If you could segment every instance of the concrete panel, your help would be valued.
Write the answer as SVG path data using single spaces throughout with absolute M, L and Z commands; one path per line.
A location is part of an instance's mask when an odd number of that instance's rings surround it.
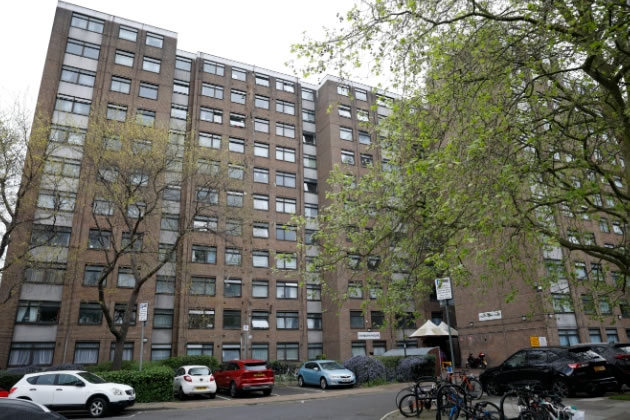
M 312 256 L 314 257 L 319 255 L 319 248 L 315 246 L 309 246 L 306 250 L 306 256 Z
M 304 178 L 318 179 L 317 171 L 316 169 L 308 168 L 304 168 Z
M 316 194 L 308 193 L 304 193 L 304 202 L 307 203 L 314 204 L 318 204 L 318 195 Z
M 181 183 L 183 177 L 182 173 L 174 172 L 167 172 L 165 175 L 165 183 L 170 184 L 177 184 Z M 179 212 L 179 203 L 177 209 L 177 215 Z M 168 203 L 172 203 L 170 202 L 165 202 Z
M 161 231 L 160 234 L 160 243 L 169 244 L 174 244 L 176 241 L 178 233 L 177 232 L 167 231 Z
M 97 71 L 98 65 L 98 60 L 88 58 L 66 53 L 64 56 L 63 64 L 66 65 L 92 71 Z
M 58 93 L 62 94 L 91 100 L 93 96 L 93 88 L 91 87 L 78 85 L 65 82 L 60 82 Z
M 319 301 L 307 301 L 307 313 L 318 313 L 322 311 L 321 306 L 322 308 L 321 302 Z
M 183 70 L 177 69 L 175 69 L 174 75 L 174 79 L 186 81 L 190 81 L 190 74 L 192 73 Z
M 80 115 L 58 111 L 54 111 L 52 120 L 53 124 L 57 124 L 67 126 L 79 128 L 83 128 L 87 129 L 89 120 L 88 116 Z
M 377 114 L 379 115 L 383 115 L 388 116 L 392 114 L 392 110 L 386 107 L 382 106 L 378 106 L 377 109 Z
M 77 39 L 96 44 L 102 44 L 102 34 L 75 27 L 70 27 L 69 34 L 68 33 L 69 38 Z
M 558 328 L 566 328 L 564 327 L 573 328 L 577 328 L 577 324 L 575 314 L 555 314 L 554 317 L 556 320 L 556 324 Z
M 314 133 L 316 132 L 316 126 L 314 123 L 308 122 L 303 122 L 303 132 Z
M 316 230 L 319 229 L 319 226 L 315 219 L 307 219 L 306 225 L 305 228 L 308 229 Z
M 44 175 L 42 178 L 41 188 L 56 191 L 76 192 L 78 190 L 79 182 L 79 178 L 71 178 L 59 176 Z
M 53 225 L 59 226 L 72 227 L 74 214 L 72 213 L 60 213 L 56 214 L 52 211 L 49 211 L 41 209 L 37 209 L 35 213 L 35 218 L 38 224 Z
M 73 159 L 82 160 L 83 156 L 83 147 L 79 146 L 71 145 L 60 145 L 54 144 L 54 146 L 51 150 L 50 145 L 53 143 L 49 143 L 49 152 L 51 156 Z
M 180 202 L 173 201 L 169 201 L 165 200 L 162 205 L 163 211 L 165 213 L 169 214 L 176 215 L 180 214 Z
M 170 295 L 155 295 L 155 308 L 166 309 L 173 309 L 174 307 L 174 296 Z
M 304 154 L 317 155 L 317 151 L 316 146 L 310 145 L 306 145 L 306 143 L 303 147 Z
M 174 130 L 185 131 L 186 129 L 186 121 L 182 120 L 176 119 L 171 118 L 169 127 Z
M 315 110 L 315 103 L 311 101 L 302 100 L 302 108 L 308 110 Z
M 558 260 L 562 260 L 562 253 L 561 248 L 556 246 L 552 246 L 547 249 L 543 249 L 543 254 L 544 258 L 554 259 Z
M 308 331 L 308 342 L 311 343 L 322 343 L 323 341 L 323 332 L 321 331 Z
M 167 263 L 159 269 L 157 274 L 160 275 L 176 276 L 176 264 L 174 263 Z
M 38 284 L 28 283 L 23 283 L 20 293 L 20 300 L 37 300 L 58 301 L 62 301 L 63 285 Z
M 186 95 L 181 94 L 177 93 L 173 93 L 172 98 L 172 102 L 173 104 L 177 104 L 187 106 L 188 104 L 189 97 Z
M 32 257 L 35 261 L 48 262 L 53 262 L 66 263 L 68 254 L 68 248 L 42 246 L 36 248 L 31 251 Z
M 30 325 L 15 325 L 13 336 L 13 341 L 20 342 L 20 341 L 27 342 L 47 342 L 56 341 L 57 331 L 57 325 L 50 326 Z
M 171 344 L 172 342 L 172 330 L 170 329 L 153 329 L 151 340 L 153 344 Z

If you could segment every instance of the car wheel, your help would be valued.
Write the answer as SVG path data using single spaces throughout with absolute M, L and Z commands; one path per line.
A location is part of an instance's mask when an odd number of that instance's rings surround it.
M 326 379 L 323 376 L 320 380 L 320 386 L 322 390 L 325 390 L 328 386 Z
M 269 396 L 271 394 L 272 390 L 273 389 L 266 389 L 262 391 L 263 395 L 265 396 Z
M 216 393 L 210 393 L 209 395 L 208 393 L 208 398 L 213 399 L 215 399 L 216 395 Z
M 490 395 L 498 396 L 502 395 L 501 389 L 498 385 L 495 380 L 489 380 L 485 385 L 486 392 Z
M 186 394 L 184 393 L 182 388 L 180 387 L 178 390 L 177 394 L 177 398 L 182 401 L 184 401 L 186 398 Z
M 230 386 L 229 391 L 230 396 L 234 398 L 235 397 L 238 395 L 238 390 L 237 390 L 235 382 L 231 382 Z
M 304 380 L 302 376 L 299 376 L 298 379 L 298 384 L 300 387 L 304 387 L 305 383 L 304 384 Z
M 552 392 L 558 396 L 562 398 L 564 398 L 568 397 L 571 393 L 570 387 L 566 381 L 562 379 L 558 379 L 553 382 L 552 387 Z
M 90 400 L 88 404 L 88 411 L 90 416 L 94 418 L 98 418 L 102 417 L 106 414 L 107 410 L 107 406 L 108 404 L 107 400 L 101 397 L 97 397 Z

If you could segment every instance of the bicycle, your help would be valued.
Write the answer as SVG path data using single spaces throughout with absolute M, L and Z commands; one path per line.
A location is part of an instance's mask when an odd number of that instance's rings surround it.
M 522 387 L 514 387 L 503 395 L 500 402 L 500 410 L 505 420 L 523 419 L 532 420 L 567 420 L 573 418 L 574 410 L 572 407 L 565 407 L 559 396 L 552 394 L 548 394 L 543 390 L 524 386 Z
M 448 374 L 445 381 L 449 383 L 461 386 L 471 399 L 480 399 L 483 394 L 483 386 L 479 380 L 472 375 L 467 374 L 465 370 L 455 372 L 449 373 Z
M 437 405 L 436 420 L 447 419 L 457 419 L 460 415 L 464 415 L 466 419 L 479 420 L 502 420 L 503 418 L 498 406 L 488 401 L 481 401 L 474 404 L 468 399 L 469 395 L 461 386 L 453 384 L 446 384 L 438 389 L 436 401 Z
M 436 377 L 420 377 L 414 384 L 401 390 L 396 397 L 396 404 L 400 412 L 406 417 L 419 416 L 424 409 L 430 409 L 432 405 L 432 400 L 435 400 L 439 383 Z

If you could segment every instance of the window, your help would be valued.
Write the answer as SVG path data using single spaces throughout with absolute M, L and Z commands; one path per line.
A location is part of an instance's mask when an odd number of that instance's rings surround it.
M 612 314 L 612 309 L 610 301 L 608 297 L 600 297 L 599 300 L 599 305 L 600 313 L 604 315 Z
M 280 311 L 276 313 L 276 325 L 277 329 L 298 329 L 298 312 L 280 312 Z
M 269 170 L 265 168 L 254 168 L 253 173 L 253 179 L 255 183 L 261 183 L 268 184 L 269 182 Z
M 253 194 L 253 205 L 254 209 L 259 210 L 263 210 L 267 211 L 269 208 L 269 199 L 268 195 L 257 194 Z
M 296 154 L 295 149 L 278 146 L 277 145 L 275 150 L 276 154 L 276 160 L 280 160 L 294 163 L 295 161 L 295 156 Z
M 257 298 L 267 298 L 268 296 L 268 281 L 266 280 L 253 280 L 252 283 L 252 297 Z
M 313 360 L 317 358 L 323 354 L 323 345 L 320 343 L 309 343 L 308 346 L 308 360 Z
M 95 76 L 96 78 L 96 73 L 90 71 L 72 67 L 66 66 L 62 66 L 61 81 L 90 87 L 94 86 Z
M 151 84 L 146 82 L 141 82 L 139 88 L 139 96 L 145 98 L 157 100 L 158 96 L 158 85 Z M 113 79 L 112 82 L 113 84 Z
M 80 306 L 78 324 L 81 325 L 100 325 L 102 322 L 102 311 L 101 306 L 97 303 L 81 303 Z
M 216 264 L 216 247 L 212 246 L 192 245 L 192 262 L 198 263 L 211 264 Z
M 160 243 L 158 249 L 158 256 L 160 262 L 164 261 L 165 262 L 171 262 L 175 263 L 177 258 L 177 253 L 173 246 L 169 244 Z
M 143 58 L 143 67 L 142 65 L 143 70 L 151 72 L 158 73 L 160 72 L 161 62 L 161 61 L 162 60 L 145 56 Z
M 232 67 L 232 79 L 243 81 L 246 81 L 246 71 L 242 69 Z
M 357 100 L 366 101 L 367 101 L 367 91 L 362 89 L 355 88 L 355 97 Z
M 155 123 L 156 115 L 155 111 L 148 110 L 142 109 L 137 109 L 136 114 L 136 123 L 149 127 L 153 127 Z
M 201 94 L 204 96 L 211 97 L 213 98 L 222 100 L 224 96 L 224 89 L 222 86 L 208 83 L 202 83 L 202 87 Z
M 170 116 L 175 119 L 186 120 L 187 118 L 187 112 L 188 108 L 185 106 L 177 105 L 173 104 L 171 107 L 171 112 Z
M 585 263 L 580 262 L 576 262 L 575 265 L 576 278 L 579 280 L 588 280 L 588 277 Z
M 276 299 L 297 299 L 298 289 L 298 282 L 290 282 L 278 281 L 276 284 Z
M 243 224 L 242 220 L 238 219 L 228 219 L 226 222 L 226 233 L 227 235 L 236 236 L 242 236 Z
M 146 38 L 146 45 L 158 48 L 162 48 L 163 47 L 163 43 L 164 37 L 160 35 L 148 32 L 147 31 Z
M 383 295 L 383 291 L 382 287 L 379 286 L 369 287 L 369 298 L 373 300 L 378 298 L 382 296 Z M 433 299 L 436 300 L 438 299 Z
M 276 90 L 280 90 L 285 91 L 290 93 L 294 93 L 295 92 L 294 83 L 292 82 L 280 79 L 276 79 Z
M 253 237 L 264 238 L 268 238 L 269 236 L 269 224 L 266 222 L 254 222 L 253 225 Z
M 218 227 L 218 221 L 217 217 L 199 216 L 195 216 L 193 223 L 193 230 L 200 232 L 216 232 Z
M 373 159 L 372 155 L 368 154 L 364 154 L 362 153 L 360 154 L 360 158 L 361 166 L 364 167 L 373 166 Z
M 296 174 L 278 171 L 276 171 L 276 176 L 275 178 L 276 186 L 282 187 L 295 188 L 296 180 Z
M 218 76 L 224 76 L 224 65 L 222 64 L 211 61 L 204 61 L 203 67 L 203 71 L 207 73 L 214 74 Z
M 83 284 L 85 286 L 97 286 L 100 278 L 105 267 L 101 265 L 86 265 L 84 273 Z
M 234 329 L 241 330 L 241 314 L 240 310 L 227 310 L 227 309 L 223 311 L 223 329 Z
M 231 137 L 229 139 L 229 143 L 228 148 L 230 152 L 240 153 L 244 153 L 245 151 L 245 140 Z
M 610 228 L 608 222 L 609 221 L 605 218 L 601 218 L 599 222 L 600 230 L 600 231 L 604 233 L 608 233 L 610 232 Z
M 311 89 L 302 88 L 302 99 L 306 101 L 313 102 L 315 99 L 315 92 Z
M 134 345 L 133 341 L 128 343 L 124 343 L 123 348 L 123 353 L 122 360 L 125 361 L 129 361 L 133 360 L 133 355 Z M 111 345 L 110 350 L 110 360 L 114 360 L 114 355 L 116 343 L 114 341 Z
M 359 131 L 359 143 L 362 144 L 368 145 L 371 144 L 371 137 L 369 133 L 363 131 Z
M 312 155 L 306 155 L 305 153 L 304 158 L 304 166 L 305 168 L 309 168 L 316 169 L 317 167 L 317 161 L 316 156 Z
M 254 145 L 254 155 L 259 157 L 268 158 L 269 156 L 269 145 L 264 143 L 255 142 Z
M 309 122 L 314 123 L 315 121 L 315 112 L 313 111 L 307 110 L 303 110 L 302 113 L 302 120 L 306 122 Z
M 363 122 L 369 122 L 369 115 L 367 110 L 365 110 L 357 109 L 357 120 Z
M 179 94 L 188 96 L 189 95 L 189 91 L 190 83 L 185 81 L 178 80 L 174 80 L 173 89 L 173 93 L 175 94 Z
M 373 344 L 373 354 L 376 356 L 384 355 L 384 354 L 387 350 L 386 346 L 386 342 L 382 341 L 374 341 Z
M 363 286 L 361 283 L 351 282 L 348 285 L 348 297 L 354 299 L 362 299 L 363 297 Z
M 265 109 L 269 109 L 269 102 L 270 102 L 268 97 L 260 95 L 256 95 L 255 98 L 255 107 Z
M 151 361 L 158 361 L 165 360 L 171 357 L 171 344 L 153 344 L 151 347 Z
M 258 85 L 268 87 L 270 86 L 270 81 L 269 76 L 256 73 L 255 76 L 255 81 L 256 85 Z
M 269 252 L 265 250 L 255 250 L 253 251 L 252 252 L 252 265 L 255 267 L 265 267 L 263 268 L 269 267 Z
M 293 270 L 297 270 L 297 257 L 296 253 L 276 252 L 276 269 Z
M 269 329 L 269 312 L 265 311 L 252 311 L 252 329 Z
M 321 286 L 318 284 L 307 284 L 306 287 L 306 294 L 307 300 L 314 301 L 321 301 Z
M 89 115 L 90 111 L 91 101 L 78 98 L 74 97 L 59 95 L 56 100 L 55 110 L 63 112 L 72 113 L 80 115 Z
M 351 128 L 344 127 L 340 127 L 340 134 L 339 134 L 341 139 L 344 140 L 349 141 L 353 141 L 353 132 Z
M 232 179 L 243 180 L 244 174 L 244 166 L 239 165 L 229 164 L 228 167 L 228 177 Z
M 221 149 L 221 136 L 217 134 L 208 133 L 200 132 L 199 135 L 199 146 L 204 147 L 216 149 Z
M 317 180 L 313 179 L 305 178 L 304 181 L 304 191 L 308 193 L 316 194 L 317 192 Z
M 277 99 L 276 102 L 276 112 L 285 113 L 285 114 L 294 115 L 295 113 L 295 106 L 293 103 Z
M 65 143 L 77 145 L 83 145 L 85 141 L 86 133 L 85 129 L 80 129 L 69 127 L 56 125 L 52 125 L 51 127 L 49 139 L 53 142 L 60 143 Z
M 234 113 L 230 113 L 230 126 L 233 127 L 241 128 L 245 128 L 246 122 L 246 116 L 241 114 Z
M 71 228 L 51 225 L 38 225 L 34 224 L 32 230 L 31 235 L 30 244 L 34 246 L 68 247 L 69 245 L 71 233 Z
M 107 119 L 117 121 L 124 122 L 127 117 L 127 106 L 122 105 L 108 104 L 106 113 Z
M 295 138 L 295 126 L 293 125 L 277 122 L 276 125 L 276 135 L 281 136 L 292 138 Z
M 246 102 L 246 92 L 234 89 L 232 89 L 231 92 L 231 102 L 241 104 L 245 104 Z
M 66 264 L 51 263 L 45 264 L 40 263 L 35 267 L 29 267 L 25 268 L 24 273 L 25 281 L 31 283 L 56 284 L 63 284 L 66 270 Z
M 210 204 L 214 204 L 214 205 L 218 204 L 218 191 L 214 189 L 206 188 L 197 188 L 196 195 L 196 200 L 203 203 Z
M 127 310 L 127 304 L 115 304 L 114 309 L 114 324 L 119 325 L 123 325 L 125 315 Z M 133 310 L 130 316 L 130 325 L 136 325 L 137 307 L 135 304 Z
M 117 64 L 124 66 L 131 67 L 134 65 L 135 53 L 121 50 L 117 50 L 116 49 L 114 61 L 116 65 Z
M 213 123 L 222 124 L 223 111 L 217 109 L 201 107 L 200 110 L 200 118 L 201 120 Z
M 188 356 L 200 355 L 204 355 L 213 356 L 213 343 L 202 343 L 200 344 L 187 344 L 186 348 Z
M 134 42 L 136 42 L 137 38 L 138 31 L 137 29 L 121 25 L 119 29 L 119 38 Z
M 65 52 L 69 54 L 77 55 L 83 57 L 91 59 L 98 60 L 100 51 L 100 47 L 99 45 L 73 39 L 68 39 Z M 131 60 L 133 66 L 133 54 Z
M 314 146 L 316 143 L 315 139 L 315 135 L 310 133 L 303 133 L 303 143 L 305 144 Z
M 310 218 L 316 218 L 318 215 L 318 205 L 314 204 L 306 204 L 304 205 L 305 211 L 305 217 Z
M 600 343 L 602 342 L 601 333 L 599 328 L 589 328 L 589 342 L 592 343 Z
M 179 70 L 182 70 L 190 73 L 192 65 L 192 60 L 188 58 L 177 56 L 176 57 L 175 68 Z
M 111 242 L 112 236 L 112 232 L 98 229 L 89 229 L 88 245 L 88 249 L 98 249 L 96 250 L 110 249 Z
M 17 311 L 16 323 L 41 324 L 57 324 L 61 303 L 62 302 L 46 301 L 37 301 L 19 300 Z
M 618 235 L 623 235 L 624 233 L 624 231 L 620 222 L 618 221 L 613 221 L 612 224 L 612 232 Z
M 37 207 L 47 209 L 62 211 L 73 212 L 75 207 L 76 199 L 76 194 L 67 192 L 57 191 L 55 192 L 43 190 L 39 194 L 37 203 Z
M 153 329 L 171 329 L 173 326 L 173 309 L 167 309 L 156 308 L 154 311 L 154 316 Z
M 561 346 L 565 346 L 574 345 L 579 343 L 579 339 L 578 334 L 576 329 L 558 329 L 558 333 Z
M 67 158 L 59 158 L 50 156 L 45 163 L 43 171 L 46 174 L 51 175 L 55 177 L 59 176 L 73 178 L 78 178 L 80 174 L 81 165 L 81 161 Z
M 243 192 L 235 191 L 228 191 L 227 194 L 227 206 L 234 207 L 243 207 L 243 202 L 244 194 Z
M 401 314 L 396 316 L 396 325 L 398 329 L 411 329 L 416 327 L 416 322 L 414 314 L 411 312 L 407 312 L 403 314 Z
M 252 343 L 252 358 L 256 360 L 262 360 L 266 361 L 269 360 L 269 345 L 265 343 Z
M 113 136 L 109 137 L 103 137 L 103 144 L 105 149 L 118 152 L 122 150 L 122 143 L 119 136 Z M 113 182 L 118 174 L 114 174 L 113 172 L 118 170 L 107 168 L 99 168 L 99 177 L 103 179 L 104 181 L 109 182 Z M 111 174 L 111 176 L 104 176 L 102 172 L 109 171 Z
M 608 343 L 618 343 L 619 341 L 617 330 L 618 329 L 612 328 L 606 328 L 606 332 L 607 340 Z
M 255 131 L 266 133 L 269 133 L 269 121 L 265 119 L 259 118 L 255 118 L 254 121 L 254 127 Z
M 103 33 L 104 25 L 104 21 L 100 19 L 93 17 L 83 15 L 76 13 L 72 13 L 71 26 L 76 27 L 90 31 L 99 33 Z
M 132 236 L 129 232 L 123 232 L 122 234 L 121 247 L 125 249 L 126 252 L 139 252 L 142 250 L 143 240 L 143 233 L 136 233 Z
M 299 343 L 277 343 L 277 360 L 291 361 L 295 361 L 299 360 Z
M 170 276 L 158 275 L 156 279 L 156 287 L 155 294 L 162 294 L 173 295 L 175 291 L 175 276 Z
M 190 295 L 197 296 L 215 296 L 216 290 L 216 279 L 213 277 L 205 277 L 193 276 L 191 278 L 190 291 Z
M 383 312 L 379 311 L 371 311 L 370 317 L 371 317 L 372 328 L 380 328 L 385 325 L 385 317 Z
M 602 268 L 601 264 L 597 263 L 591 263 L 591 275 L 593 280 L 598 282 L 604 280 Z
M 364 328 L 364 317 L 362 311 L 350 311 L 350 327 L 353 328 Z
M 595 312 L 595 307 L 593 297 L 592 295 L 588 295 L 583 294 L 581 297 L 582 304 L 583 310 L 585 314 L 594 314 Z
M 8 363 L 9 366 L 52 365 L 53 357 L 55 346 L 55 342 L 50 343 L 12 343 L 11 345 Z
M 118 270 L 118 274 L 117 287 L 122 288 L 131 288 L 135 287 L 135 278 L 132 269 L 127 267 L 120 267 Z
M 349 165 L 354 165 L 354 152 L 352 152 L 348 150 L 342 150 L 341 153 L 341 162 L 346 164 Z
M 346 118 L 350 118 L 352 117 L 351 113 L 351 109 L 349 106 L 339 105 L 338 106 L 338 112 L 339 116 Z
M 344 96 L 349 96 L 350 92 L 350 87 L 345 85 L 338 85 L 337 88 L 337 93 Z
M 297 241 L 297 228 L 294 226 L 280 225 L 276 225 L 276 239 L 284 241 Z
M 556 293 L 552 295 L 552 301 L 554 312 L 559 313 L 570 313 L 574 312 L 573 307 L 572 301 L 570 295 L 566 294 L 560 294 Z
M 100 343 L 96 342 L 77 342 L 75 346 L 74 359 L 74 363 L 83 365 L 90 364 L 97 364 L 99 355 Z
M 307 316 L 307 329 L 312 330 L 322 330 L 322 314 L 320 313 L 308 313 Z
M 281 213 L 296 214 L 296 199 L 290 198 L 276 197 L 276 212 Z
M 228 265 L 236 266 L 240 266 L 242 262 L 242 253 L 241 249 L 235 248 L 226 248 L 225 253 L 225 264 Z
M 353 342 L 351 343 L 352 349 L 352 355 L 353 357 L 358 356 L 365 356 L 366 354 L 366 344 L 363 340 L 362 342 Z
M 130 93 L 131 80 L 129 79 L 124 78 L 116 76 L 112 76 L 111 84 L 110 89 L 112 91 L 128 94 Z

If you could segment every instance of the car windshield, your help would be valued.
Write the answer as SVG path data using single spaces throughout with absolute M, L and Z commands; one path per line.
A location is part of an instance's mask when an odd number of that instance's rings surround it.
M 617 346 L 617 350 L 618 349 L 624 353 L 629 354 L 630 354 L 630 345 L 620 345 L 622 346 Z
M 195 376 L 201 376 L 208 375 L 211 373 L 210 372 L 209 368 L 205 367 L 195 367 L 197 368 L 192 368 L 189 370 L 189 374 Z
M 323 370 L 334 370 L 345 369 L 344 366 L 343 366 L 337 362 L 326 362 L 320 364 Z
M 581 348 L 578 348 L 569 350 L 569 354 L 579 361 L 595 361 L 604 360 L 599 354 L 589 349 Z
M 95 384 L 99 384 L 106 383 L 109 382 L 100 377 L 92 373 L 88 372 L 79 372 L 78 375 L 89 382 Z
M 244 365 L 244 369 L 248 371 L 260 371 L 265 370 L 267 369 L 266 364 L 267 363 L 247 363 L 245 364 Z

